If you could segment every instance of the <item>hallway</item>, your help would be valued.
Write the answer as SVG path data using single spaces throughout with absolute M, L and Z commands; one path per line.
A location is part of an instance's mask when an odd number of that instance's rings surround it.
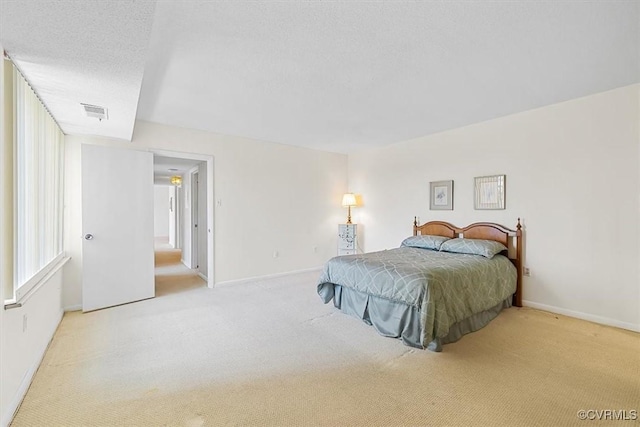
M 202 287 L 206 287 L 206 282 L 199 276 L 197 271 L 187 268 L 181 261 L 181 250 L 172 248 L 166 240 L 161 240 L 157 239 L 155 243 L 155 283 L 156 297 L 160 297 L 184 291 Z

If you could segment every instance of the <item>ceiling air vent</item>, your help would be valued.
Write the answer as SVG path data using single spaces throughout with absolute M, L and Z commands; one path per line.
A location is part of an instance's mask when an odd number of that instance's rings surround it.
M 87 117 L 96 118 L 100 120 L 100 121 L 104 119 L 108 119 L 108 110 L 104 107 L 88 104 L 81 103 L 82 106 Z

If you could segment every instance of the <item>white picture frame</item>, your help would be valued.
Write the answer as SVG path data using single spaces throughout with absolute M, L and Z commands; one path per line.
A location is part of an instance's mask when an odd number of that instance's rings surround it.
M 506 208 L 505 200 L 506 198 L 506 175 L 493 175 L 489 176 L 474 177 L 474 208 L 477 210 L 502 210 Z

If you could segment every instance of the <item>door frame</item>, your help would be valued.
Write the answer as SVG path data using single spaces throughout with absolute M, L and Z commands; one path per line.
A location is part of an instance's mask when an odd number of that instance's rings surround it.
M 207 188 L 206 196 L 207 216 L 207 279 L 207 286 L 214 289 L 215 283 L 215 265 L 214 261 L 215 257 L 214 233 L 215 229 L 214 189 L 214 156 L 210 155 L 182 152 L 150 148 L 148 151 L 158 156 L 171 157 L 191 160 L 202 161 L 206 162 L 207 166 L 206 188 Z

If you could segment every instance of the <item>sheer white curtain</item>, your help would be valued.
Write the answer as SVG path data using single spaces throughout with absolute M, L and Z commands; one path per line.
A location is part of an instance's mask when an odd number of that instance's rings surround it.
M 62 255 L 63 177 L 63 159 L 64 137 L 63 133 L 15 66 L 13 72 L 14 116 L 14 225 L 14 280 L 15 298 L 20 298 L 33 286 Z

